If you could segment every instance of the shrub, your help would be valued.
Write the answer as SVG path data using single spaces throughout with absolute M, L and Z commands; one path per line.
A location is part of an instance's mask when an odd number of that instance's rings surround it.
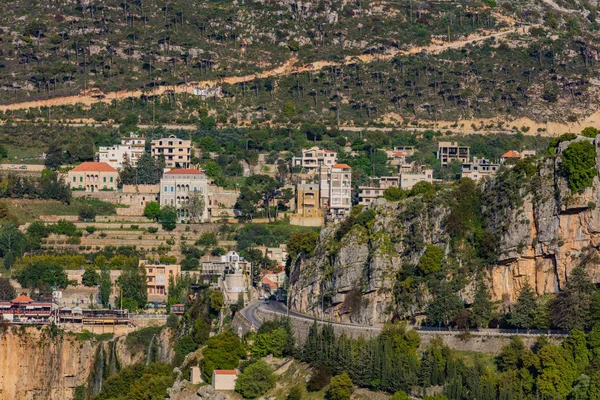
M 217 237 L 215 233 L 211 232 L 204 232 L 195 243 L 195 245 L 200 246 L 211 247 L 217 245 Z
M 147 230 L 149 233 L 156 233 L 158 230 L 158 228 L 156 227 L 148 227 Z
M 352 381 L 346 372 L 345 372 L 340 375 L 333 377 L 330 384 L 330 387 L 327 392 L 329 400 L 349 400 L 354 390 L 354 387 Z
M 154 220 L 158 219 L 160 216 L 161 211 L 159 203 L 155 201 L 151 201 L 144 207 L 144 211 L 143 214 L 148 218 Z
M 88 226 L 85 228 L 87 233 L 91 234 L 95 232 L 96 231 L 96 227 L 94 226 Z
M 407 197 L 407 193 L 406 191 L 396 187 L 388 187 L 384 192 L 383 197 L 388 201 L 398 201 L 402 200 Z
M 418 264 L 418 267 L 424 275 L 437 272 L 440 270 L 442 261 L 444 255 L 444 251 L 440 248 L 434 245 L 429 244 L 431 245 L 427 245 L 425 253 L 421 257 Z

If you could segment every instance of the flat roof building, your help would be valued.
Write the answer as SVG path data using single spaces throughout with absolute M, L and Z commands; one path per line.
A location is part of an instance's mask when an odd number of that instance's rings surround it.
M 173 135 L 172 135 L 167 138 L 158 139 L 151 141 L 151 153 L 154 158 L 157 159 L 163 155 L 165 159 L 165 166 L 167 169 L 178 168 L 189 168 L 191 164 L 191 151 L 192 145 L 191 140 L 180 139 Z
M 438 145 L 437 157 L 440 161 L 442 165 L 446 165 L 454 160 L 457 160 L 462 163 L 467 163 L 470 159 L 470 146 L 462 146 L 455 142 L 439 142 Z

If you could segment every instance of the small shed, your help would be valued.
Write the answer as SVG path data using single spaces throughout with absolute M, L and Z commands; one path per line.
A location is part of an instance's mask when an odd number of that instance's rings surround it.
M 212 384 L 215 390 L 224 390 L 231 391 L 235 390 L 235 386 L 237 379 L 237 370 L 214 370 L 212 377 Z

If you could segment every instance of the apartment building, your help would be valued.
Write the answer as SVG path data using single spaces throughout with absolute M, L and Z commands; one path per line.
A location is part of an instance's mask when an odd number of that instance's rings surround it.
M 351 207 L 351 183 L 352 175 L 350 166 L 346 164 L 336 164 L 329 168 L 322 167 L 320 180 L 321 184 L 320 189 L 323 209 L 327 211 L 328 219 L 333 220 L 340 220 L 344 218 L 349 214 Z
M 337 152 L 333 151 L 320 149 L 321 148 L 315 146 L 311 148 L 302 150 L 302 156 L 292 158 L 292 166 L 301 166 L 304 172 L 310 174 L 318 172 L 320 166 L 324 165 L 330 168 L 337 163 Z
M 168 287 L 170 278 L 179 279 L 181 273 L 181 269 L 180 265 L 162 264 L 159 262 L 153 262 L 146 260 L 140 260 L 139 265 L 144 267 L 146 272 L 148 301 L 152 301 L 163 302 L 167 300 L 168 296 Z
M 488 177 L 496 174 L 500 167 L 500 164 L 495 163 L 491 163 L 486 159 L 479 159 L 475 157 L 472 162 L 462 164 L 461 173 L 461 178 L 469 178 L 477 182 Z
M 192 169 L 173 169 L 164 173 L 160 183 L 160 206 L 168 205 L 175 206 L 180 212 L 180 220 L 183 222 L 191 220 L 194 222 L 206 222 L 210 219 L 208 211 L 208 184 L 206 176 L 203 171 Z M 204 200 L 204 209 L 199 217 L 197 210 L 187 210 L 186 207 L 191 195 L 196 195 L 201 196 Z
M 118 170 L 122 170 L 124 162 L 128 161 L 131 165 L 136 166 L 139 158 L 145 153 L 145 139 L 136 134 L 131 133 L 130 137 L 122 138 L 120 145 L 108 146 L 100 146 L 96 156 L 97 161 L 106 163 Z
M 189 168 L 191 164 L 191 153 L 192 145 L 191 140 L 180 139 L 173 135 L 172 135 L 167 138 L 158 139 L 151 142 L 151 152 L 154 158 L 158 158 L 162 155 L 165 159 L 165 166 L 167 169 L 180 168 Z
M 80 190 L 88 192 L 109 191 L 113 191 L 117 189 L 117 184 L 119 175 L 116 169 L 104 162 L 85 162 L 72 169 L 67 173 L 67 180 L 72 190 Z
M 455 142 L 439 142 L 438 145 L 437 158 L 441 161 L 441 165 L 446 165 L 454 160 L 457 160 L 462 163 L 468 163 L 470 159 L 470 146 L 462 146 Z
M 406 190 L 411 190 L 416 183 L 425 181 L 433 184 L 433 169 L 416 169 L 409 172 L 405 172 L 401 173 L 399 177 L 400 183 L 400 188 Z

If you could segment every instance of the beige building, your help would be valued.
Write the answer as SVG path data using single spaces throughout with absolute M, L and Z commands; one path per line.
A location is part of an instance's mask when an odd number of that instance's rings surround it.
M 108 146 L 100 146 L 96 157 L 99 162 L 105 162 L 117 170 L 121 170 L 125 161 L 129 161 L 131 165 L 136 166 L 139 158 L 145 153 L 145 139 L 136 134 L 131 134 L 131 136 L 127 138 L 123 138 L 120 145 Z
M 383 194 L 386 188 L 379 187 L 363 186 L 365 187 L 359 187 L 359 204 L 364 206 L 371 204 L 375 199 L 379 197 L 383 197 Z
M 404 172 L 400 174 L 400 188 L 406 190 L 412 189 L 415 184 L 423 181 L 433 183 L 433 169 L 427 169 L 417 170 L 419 169 L 408 172 Z
M 483 179 L 496 174 L 500 167 L 500 164 L 491 163 L 485 159 L 479 159 L 475 157 L 472 162 L 462 164 L 461 173 L 461 178 L 469 178 L 477 182 Z
M 193 222 L 206 222 L 210 219 L 208 211 L 208 185 L 206 177 L 203 171 L 192 169 L 173 169 L 164 173 L 160 183 L 160 205 L 163 206 L 169 205 L 174 206 L 180 211 L 180 220 L 183 221 L 193 220 Z M 197 212 L 187 210 L 186 206 L 191 196 L 198 196 L 202 198 L 204 202 L 204 208 L 199 216 Z
M 320 149 L 321 148 L 315 146 L 311 148 L 302 150 L 302 157 L 294 157 L 292 161 L 293 166 L 301 166 L 304 172 L 310 174 L 318 172 L 320 166 L 324 165 L 330 168 L 337 163 L 337 152 L 333 151 Z
M 233 370 L 214 370 L 212 377 L 212 384 L 215 390 L 234 391 L 237 379 L 237 371 Z
M 72 190 L 82 190 L 88 192 L 109 191 L 113 191 L 117 189 L 117 184 L 119 175 L 116 169 L 104 162 L 85 162 L 68 171 L 67 178 Z
M 181 272 L 180 265 L 161 264 L 160 262 L 153 263 L 147 260 L 140 260 L 139 265 L 144 267 L 146 271 L 148 301 L 154 301 L 163 302 L 167 300 L 168 296 L 168 291 L 169 281 L 171 277 L 174 279 L 179 279 Z
M 462 163 L 468 163 L 470 159 L 470 147 L 466 146 L 461 146 L 456 142 L 439 142 L 438 145 L 437 158 L 441 161 L 441 165 L 446 165 L 454 160 L 458 160 Z
M 191 140 L 180 139 L 173 135 L 172 135 L 167 138 L 158 139 L 151 142 L 151 152 L 154 157 L 157 158 L 164 154 L 165 162 L 165 167 L 169 169 L 176 168 L 189 168 L 191 161 L 191 153 L 192 145 Z

